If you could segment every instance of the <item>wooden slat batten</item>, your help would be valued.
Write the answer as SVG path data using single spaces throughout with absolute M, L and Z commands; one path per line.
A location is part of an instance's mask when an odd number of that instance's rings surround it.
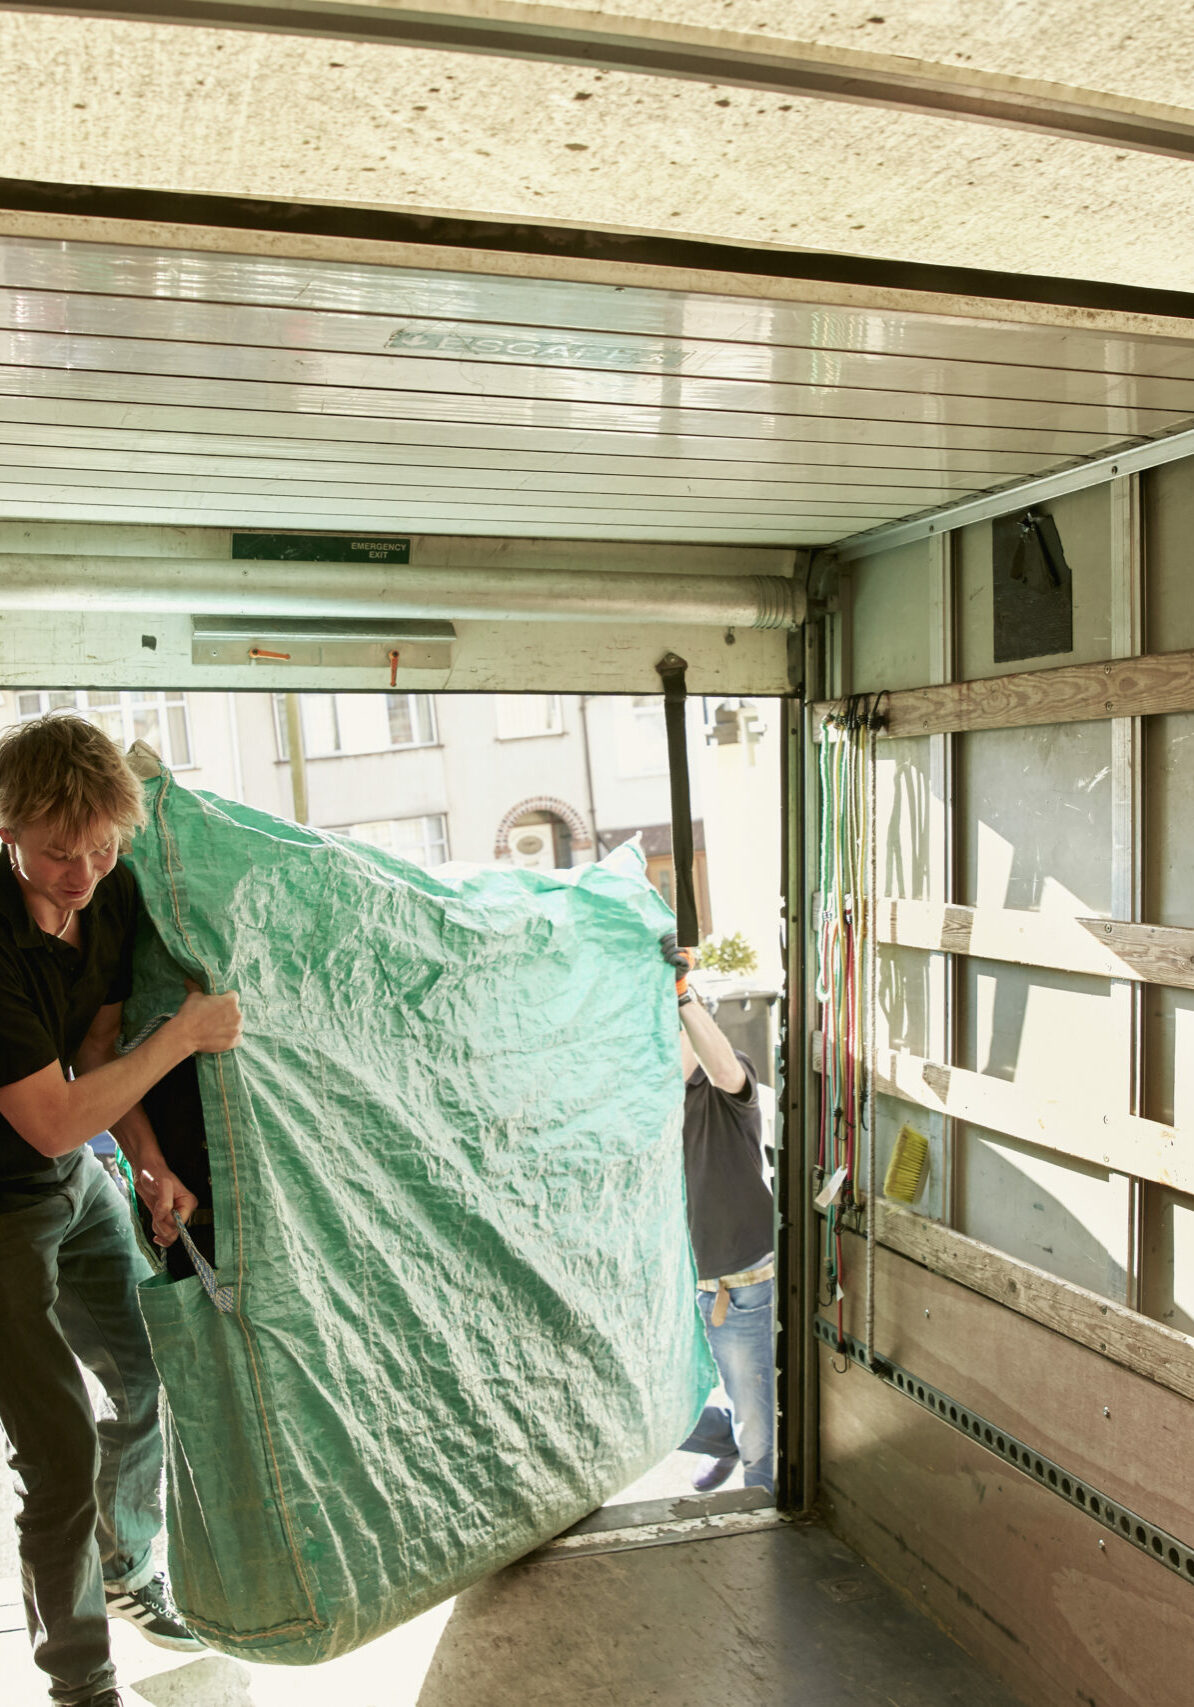
M 1194 651 L 1181 651 L 1013 674 L 1002 677 L 896 691 L 884 696 L 881 711 L 886 721 L 880 739 L 1186 712 L 1194 709 Z M 824 702 L 814 707 L 814 729 L 819 740 L 822 719 L 841 708 L 839 702 Z
M 941 1277 L 953 1281 L 1185 1397 L 1194 1399 L 1194 1339 L 1153 1319 L 903 1207 L 879 1198 L 876 1203 L 878 1243 Z
M 880 902 L 877 919 L 878 938 L 884 945 L 969 955 L 1019 965 L 1194 990 L 1194 930 L 1090 917 L 1073 917 L 1023 910 L 966 907 L 888 897 Z
M 1013 1083 L 965 1069 L 935 1063 L 905 1052 L 892 1053 L 880 1060 L 876 1077 L 877 1091 L 925 1109 L 975 1124 L 1025 1143 L 1088 1162 L 1094 1166 L 1161 1183 L 1187 1194 L 1194 1194 L 1194 1139 L 1156 1121 L 1075 1101 L 1072 1092 L 1044 1098 L 1038 1090 L 1028 1094 Z
M 883 1201 L 877 1201 L 877 1235 L 883 1246 L 1083 1345 L 1185 1397 L 1194 1399 L 1194 1339 L 1154 1320 L 933 1221 Z

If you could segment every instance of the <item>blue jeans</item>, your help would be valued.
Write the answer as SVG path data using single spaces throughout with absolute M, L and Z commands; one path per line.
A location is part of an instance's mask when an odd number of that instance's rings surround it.
M 161 1525 L 160 1488 L 162 1449 L 157 1417 L 158 1382 L 136 1296 L 136 1285 L 151 1272 L 136 1242 L 128 1204 L 89 1149 L 82 1147 L 66 1179 L 49 1188 L 0 1191 L 0 1413 L 19 1499 L 18 1539 L 25 1610 L 36 1663 L 49 1676 L 51 1700 L 71 1707 L 113 1684 L 104 1587 L 137 1589 L 153 1576 L 152 1542 Z M 97 1425 L 76 1357 L 95 1374 L 108 1397 L 104 1415 Z
M 774 1490 L 774 1442 L 775 1386 L 773 1343 L 774 1280 L 767 1280 L 729 1290 L 728 1310 L 720 1327 L 711 1322 L 716 1293 L 699 1290 L 698 1299 L 708 1338 L 730 1405 L 707 1405 L 695 1429 L 679 1449 L 715 1458 L 741 1457 L 745 1486 Z

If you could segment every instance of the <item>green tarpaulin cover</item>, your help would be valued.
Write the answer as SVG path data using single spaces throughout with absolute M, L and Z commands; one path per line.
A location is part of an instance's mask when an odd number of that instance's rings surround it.
M 502 869 L 443 879 L 376 850 L 183 788 L 163 769 L 146 783 L 151 822 L 128 852 L 153 929 L 144 931 L 126 1017 L 130 1034 L 182 1001 L 184 972 L 209 990 L 238 990 L 246 1022 L 242 1048 L 198 1061 L 214 1188 L 218 1303 L 197 1278 L 152 1277 L 141 1299 L 164 1390 L 170 1572 L 182 1614 L 214 1648 L 289 1664 L 323 1660 L 367 1641 L 560 1531 L 640 1474 L 684 1439 L 716 1377 L 698 1315 L 683 1198 L 679 1050 L 673 976 L 658 947 L 673 919 L 632 855 L 562 873 Z

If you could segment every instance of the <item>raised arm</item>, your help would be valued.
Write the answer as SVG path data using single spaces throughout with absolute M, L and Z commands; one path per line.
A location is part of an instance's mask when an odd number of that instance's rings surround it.
M 696 998 L 679 1006 L 680 1020 L 697 1058 L 711 1082 L 720 1090 L 732 1095 L 740 1093 L 747 1082 L 747 1074 L 731 1045 L 713 1019 Z
M 693 960 L 691 951 L 678 946 L 676 936 L 670 932 L 660 939 L 661 952 L 674 971 L 679 1015 L 684 1032 L 697 1060 L 712 1084 L 725 1093 L 736 1096 L 747 1084 L 747 1074 L 732 1047 L 712 1018 L 688 987 L 688 976 Z M 689 1066 L 685 1068 L 686 1077 L 694 1070 Z

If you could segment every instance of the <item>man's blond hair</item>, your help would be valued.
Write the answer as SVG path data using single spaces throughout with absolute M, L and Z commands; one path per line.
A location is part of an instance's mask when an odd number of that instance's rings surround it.
M 95 821 L 110 822 L 124 840 L 146 822 L 143 790 L 120 750 L 104 732 L 79 715 L 69 712 L 56 712 L 0 732 L 0 827 L 15 832 L 43 819 L 53 824 L 72 845 L 82 840 Z

